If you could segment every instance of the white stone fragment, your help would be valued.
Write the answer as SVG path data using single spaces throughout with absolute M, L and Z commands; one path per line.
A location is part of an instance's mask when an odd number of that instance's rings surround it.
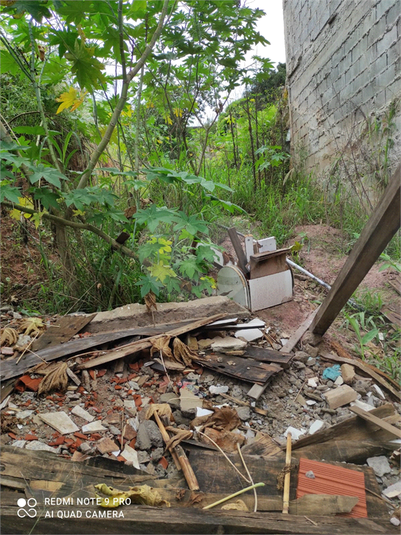
M 401 496 L 401 480 L 391 485 L 384 490 L 383 493 L 386 497 L 391 498 L 398 497 L 396 496 Z
M 235 332 L 235 337 L 244 339 L 248 342 L 254 341 L 263 337 L 263 332 L 259 329 L 240 329 L 242 330 Z
M 359 400 L 355 400 L 355 401 L 350 403 L 350 406 L 355 406 L 361 409 L 366 411 L 370 411 L 373 410 L 374 407 L 373 406 L 369 404 Z
M 336 380 L 334 382 L 335 385 L 340 386 L 344 383 L 344 381 L 342 377 L 343 376 L 338 376 Z
M 212 351 L 223 351 L 221 352 L 227 351 L 242 350 L 246 348 L 247 342 L 237 339 L 238 338 L 227 336 L 229 337 L 215 337 L 211 346 Z
M 17 440 L 11 444 L 13 447 L 24 448 L 27 441 L 23 440 Z
M 391 472 L 391 468 L 389 464 L 388 460 L 386 456 L 375 456 L 377 457 L 372 457 L 367 459 L 366 461 L 368 465 L 369 466 L 373 469 L 376 475 L 376 476 L 381 477 L 386 474 Z
M 317 402 L 314 400 L 307 400 L 306 403 L 308 406 L 312 406 L 316 404 Z
M 77 405 L 72 409 L 71 413 L 89 422 L 91 422 L 96 418 L 87 411 L 78 405 Z
M 40 441 L 30 441 L 25 447 L 25 449 L 29 450 L 38 451 L 46 451 L 55 453 L 59 453 L 60 452 L 60 448 L 54 448 Z
M 287 437 L 287 435 L 290 431 L 292 439 L 293 440 L 298 440 L 301 436 L 305 434 L 305 429 L 303 429 L 299 430 L 291 426 L 289 426 L 285 432 L 283 434 L 284 437 Z
M 196 410 L 196 417 L 200 417 L 205 416 L 212 414 L 213 414 L 213 411 L 206 409 L 200 408 L 202 407 L 197 407 Z
M 316 388 L 318 385 L 318 377 L 312 377 L 314 378 L 309 378 L 307 383 L 309 387 Z
M 211 385 L 209 388 L 209 392 L 212 394 L 219 395 L 217 394 L 227 393 L 229 389 L 229 387 L 227 386 L 219 386 Z
M 310 425 L 309 430 L 309 434 L 312 435 L 320 430 L 324 427 L 324 422 L 321 420 L 316 420 Z
M 372 386 L 376 391 L 381 398 L 384 399 L 385 399 L 385 396 L 382 390 L 375 384 L 372 385 Z
M 83 426 L 81 431 L 85 434 L 94 432 L 105 431 L 107 430 L 107 428 L 103 426 L 101 422 L 98 420 Z
M 79 429 L 71 419 L 65 412 L 61 411 L 59 412 L 47 413 L 39 415 L 42 420 L 47 424 L 52 427 L 61 434 L 68 434 L 73 433 L 79 431 Z
M 125 458 L 128 462 L 132 462 L 132 464 L 136 469 L 140 470 L 139 462 L 138 459 L 138 455 L 137 451 L 128 445 L 126 445 L 124 449 L 121 453 L 121 456 Z

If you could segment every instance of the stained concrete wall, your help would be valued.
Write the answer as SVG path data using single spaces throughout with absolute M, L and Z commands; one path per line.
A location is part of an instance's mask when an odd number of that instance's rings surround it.
M 295 157 L 304 154 L 307 171 L 313 170 L 318 175 L 322 175 L 324 170 L 333 169 L 333 164 L 339 156 L 350 150 L 356 153 L 358 148 L 358 136 L 366 130 L 367 118 L 375 116 L 383 120 L 392 101 L 401 98 L 401 0 L 283 0 L 287 63 L 287 80 L 290 106 L 291 142 Z M 401 160 L 401 113 L 399 104 L 395 119 L 395 130 L 392 134 L 394 145 L 389 154 L 393 162 Z M 370 140 L 374 144 L 380 141 Z

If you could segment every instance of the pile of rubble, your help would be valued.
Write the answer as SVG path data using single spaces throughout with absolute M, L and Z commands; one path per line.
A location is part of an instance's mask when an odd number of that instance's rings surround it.
M 291 432 L 293 455 L 298 459 L 307 458 L 321 461 L 365 464 L 373 469 L 392 523 L 399 526 L 399 500 L 401 496 L 399 455 L 401 408 L 399 401 L 394 401 L 396 388 L 388 377 L 357 359 L 338 354 L 318 337 L 307 332 L 302 340 L 268 325 L 238 307 L 238 317 L 222 318 L 223 314 L 187 318 L 180 322 L 150 325 L 132 327 L 136 315 L 128 315 L 118 331 L 115 323 L 98 323 L 94 333 L 90 331 L 92 317 L 68 316 L 65 325 L 77 322 L 73 330 L 64 329 L 72 341 L 46 345 L 44 349 L 34 349 L 34 343 L 46 338 L 39 320 L 29 333 L 26 325 L 21 328 L 22 319 L 6 313 L 1 318 L 8 320 L 6 328 L 23 331 L 23 336 L 3 345 L 3 377 L 10 379 L 2 391 L 1 418 L 1 446 L 31 452 L 44 451 L 83 465 L 93 457 L 116 461 L 126 467 L 131 466 L 149 476 L 173 481 L 182 468 L 189 489 L 199 490 L 199 483 L 191 465 L 198 452 L 236 455 L 240 449 L 245 454 L 281 460 L 286 447 L 287 435 Z M 338 448 L 339 441 L 346 441 L 350 421 L 355 435 L 353 448 Z

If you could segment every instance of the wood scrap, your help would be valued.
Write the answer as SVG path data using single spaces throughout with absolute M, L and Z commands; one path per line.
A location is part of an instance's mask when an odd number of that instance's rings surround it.
M 284 353 L 288 354 L 292 351 L 309 327 L 314 319 L 319 309 L 316 309 L 301 325 L 290 337 L 286 344 L 280 349 L 280 353 Z M 256 400 L 259 399 L 267 387 L 267 383 L 263 385 L 254 384 L 247 394 L 249 396 Z
M 355 406 L 351 406 L 349 410 L 365 420 L 374 424 L 375 424 L 386 431 L 392 434 L 398 438 L 401 438 L 401 430 L 390 424 L 384 420 L 360 408 Z
M 178 336 L 197 329 L 202 326 L 222 318 L 226 316 L 226 314 L 221 313 L 207 318 L 201 318 L 182 327 L 180 327 L 154 337 L 149 337 L 130 344 L 119 350 L 113 350 L 105 354 L 83 363 L 78 366 L 78 369 L 87 369 L 129 356 L 151 347 L 152 347 L 156 340 L 167 336 L 172 337 Z
M 247 267 L 247 259 L 236 230 L 233 226 L 232 228 L 228 229 L 228 233 L 238 259 L 238 266 L 241 271 L 246 275 L 248 274 L 249 270 Z
M 250 358 L 246 358 L 233 355 L 228 355 L 221 353 L 215 353 L 207 352 L 205 356 L 198 356 L 194 361 L 202 366 L 231 377 L 234 377 L 249 382 L 253 382 L 266 383 L 270 377 L 282 371 L 282 367 L 274 363 L 269 364 L 264 362 L 257 361 Z
M 284 515 L 289 513 L 289 506 L 290 486 L 291 464 L 291 434 L 289 431 L 287 434 L 286 455 L 284 471 L 284 478 L 283 501 L 283 507 L 282 511 Z
M 58 318 L 57 322 L 49 327 L 41 337 L 33 343 L 32 349 L 36 352 L 43 349 L 65 343 L 73 336 L 83 329 L 87 325 L 88 325 L 97 314 L 92 314 L 88 315 L 69 315 Z
M 319 515 L 323 510 L 325 515 L 329 515 L 350 513 L 354 507 L 358 502 L 358 497 L 353 496 L 349 496 L 318 494 L 309 494 L 290 502 L 289 507 L 289 513 L 296 515 Z

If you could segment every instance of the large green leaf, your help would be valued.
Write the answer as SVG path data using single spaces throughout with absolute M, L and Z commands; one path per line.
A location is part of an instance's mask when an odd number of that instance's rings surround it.
M 14 59 L 12 55 L 6 50 L 0 50 L 0 74 L 8 73 L 7 74 L 15 75 L 20 72 L 20 68 L 18 64 Z M 3 98 L 7 96 L 3 94 Z
M 33 195 L 35 200 L 40 200 L 43 206 L 48 210 L 52 207 L 57 209 L 61 208 L 57 201 L 59 195 L 47 188 L 40 188 L 35 190 Z
M 73 49 L 64 55 L 68 60 L 72 62 L 71 69 L 72 73 L 75 74 L 77 80 L 81 88 L 85 88 L 89 91 L 99 88 L 101 83 L 102 84 L 106 82 L 105 76 L 102 72 L 106 67 L 98 60 L 94 57 L 95 47 L 88 47 L 80 40 L 76 40 Z
M 59 189 L 61 188 L 61 180 L 67 180 L 67 178 L 64 174 L 53 168 L 44 166 L 43 164 L 39 164 L 35 167 L 32 167 L 33 173 L 29 175 L 29 181 L 34 184 L 43 178 L 45 180 L 54 186 Z
M 49 9 L 47 0 L 18 0 L 12 4 L 8 7 L 3 7 L 5 12 L 10 11 L 16 11 L 17 15 L 22 15 L 27 12 L 30 15 L 38 22 L 42 21 L 43 17 L 50 18 L 51 14 Z
M 21 195 L 21 193 L 20 189 L 14 186 L 12 186 L 10 181 L 6 180 L 2 180 L 0 183 L 0 202 L 2 202 L 6 199 L 14 203 L 19 203 L 19 199 Z M 2 179 L 4 175 L 2 173 Z
M 138 223 L 147 225 L 150 232 L 154 232 L 160 222 L 171 223 L 175 222 L 177 219 L 177 215 L 175 210 L 169 209 L 165 207 L 161 208 L 156 207 L 155 205 L 151 205 L 149 208 L 143 209 L 138 210 L 133 216 L 137 221 Z

